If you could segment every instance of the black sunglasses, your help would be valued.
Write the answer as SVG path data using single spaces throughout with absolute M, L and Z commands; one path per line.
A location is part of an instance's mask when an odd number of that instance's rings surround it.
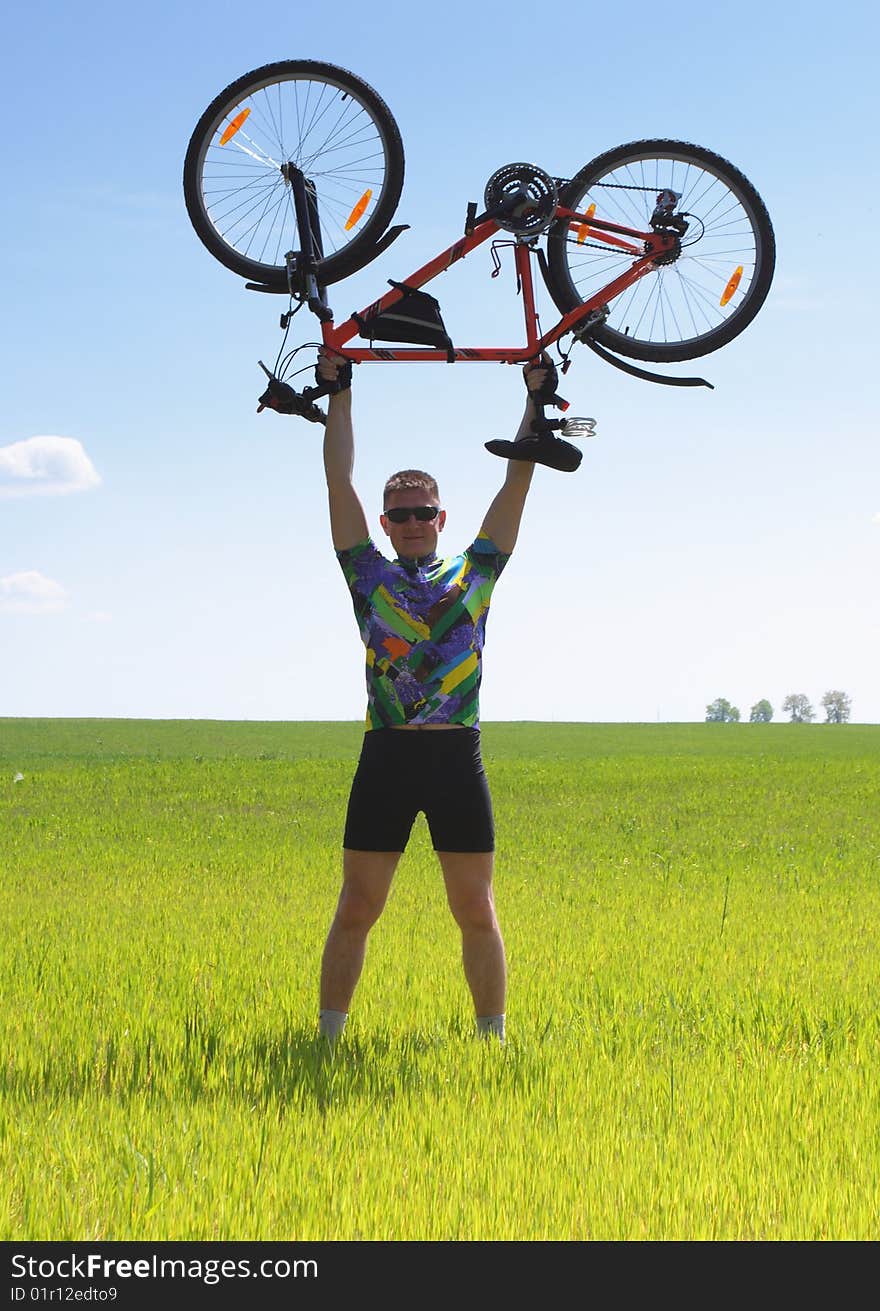
M 418 522 L 429 522 L 435 520 L 440 512 L 439 507 L 428 505 L 412 507 L 398 507 L 390 508 L 384 511 L 385 515 L 392 523 L 403 524 L 413 515 Z

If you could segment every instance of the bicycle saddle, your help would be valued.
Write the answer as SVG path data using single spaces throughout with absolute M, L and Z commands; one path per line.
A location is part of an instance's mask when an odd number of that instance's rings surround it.
M 561 471 L 572 472 L 578 468 L 582 459 L 582 452 L 570 443 L 549 433 L 542 433 L 538 435 L 527 436 L 516 441 L 497 439 L 485 443 L 485 448 L 493 454 L 509 459 L 538 463 Z

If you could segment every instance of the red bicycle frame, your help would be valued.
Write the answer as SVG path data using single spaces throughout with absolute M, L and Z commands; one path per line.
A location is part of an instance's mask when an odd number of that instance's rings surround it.
M 615 247 L 632 253 L 634 261 L 630 268 L 575 309 L 565 314 L 549 332 L 539 335 L 531 261 L 535 239 L 514 242 L 518 285 L 522 292 L 526 339 L 526 346 L 491 348 L 466 347 L 453 349 L 453 361 L 494 361 L 510 363 L 523 363 L 537 356 L 599 307 L 620 294 L 653 269 L 656 258 L 674 250 L 677 238 L 667 233 L 627 228 L 558 206 L 554 216 L 589 230 L 590 235 Z M 336 327 L 330 319 L 322 323 L 323 344 L 356 363 L 449 360 L 448 352 L 442 348 L 344 347 L 362 331 L 353 316 Z M 419 289 L 504 229 L 493 219 L 487 219 L 404 281 L 406 288 Z M 387 310 L 403 298 L 406 292 L 395 287 L 363 311 L 360 318 L 369 319 Z M 637 238 L 638 245 L 621 238 Z

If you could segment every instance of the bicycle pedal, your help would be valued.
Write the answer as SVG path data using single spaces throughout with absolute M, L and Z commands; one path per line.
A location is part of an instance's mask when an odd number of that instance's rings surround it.
M 567 438 L 582 439 L 595 437 L 596 420 L 592 418 L 574 417 L 562 419 L 560 432 Z

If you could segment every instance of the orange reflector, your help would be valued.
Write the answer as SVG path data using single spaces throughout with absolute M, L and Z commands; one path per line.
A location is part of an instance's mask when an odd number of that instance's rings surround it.
M 590 227 L 585 223 L 577 227 L 577 240 L 578 244 L 582 244 L 590 232 Z M 595 213 L 596 206 L 593 202 L 586 212 L 586 217 L 591 218 Z
M 719 306 L 723 307 L 728 303 L 735 293 L 739 285 L 743 272 L 743 266 L 738 266 L 729 280 L 722 295 Z
M 224 131 L 220 138 L 220 145 L 225 145 L 240 129 L 251 112 L 247 107 L 232 119 Z
M 368 189 L 359 200 L 351 212 L 344 226 L 346 231 L 350 230 L 357 223 L 364 213 L 368 205 L 372 195 L 372 189 Z

